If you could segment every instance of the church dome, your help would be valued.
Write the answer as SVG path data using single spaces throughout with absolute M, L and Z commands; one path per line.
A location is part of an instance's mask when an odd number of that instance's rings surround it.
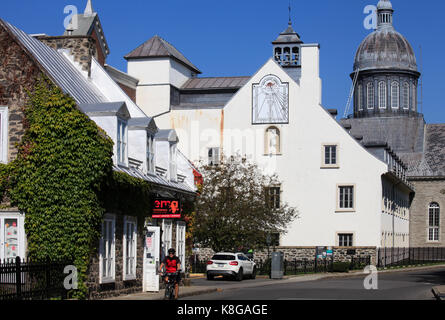
M 392 69 L 407 70 L 417 72 L 417 64 L 415 55 L 412 47 L 405 37 L 392 28 L 382 28 L 375 31 L 369 35 L 363 40 L 358 49 L 355 57 L 354 70 L 360 69 L 362 71 L 376 69 Z
M 360 45 L 355 56 L 354 67 L 355 72 L 358 68 L 361 71 L 379 69 L 386 69 L 404 70 L 417 72 L 417 64 L 415 55 L 412 47 L 405 37 L 396 31 L 393 26 L 393 8 L 390 0 L 380 0 L 377 6 L 378 22 L 378 26 L 376 30 L 365 38 Z

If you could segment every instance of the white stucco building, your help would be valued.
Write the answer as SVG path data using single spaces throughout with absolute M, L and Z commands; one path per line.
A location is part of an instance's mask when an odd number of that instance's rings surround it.
M 409 196 L 413 191 L 405 179 L 404 172 L 406 168 L 388 146 L 376 144 L 363 144 L 360 137 L 355 137 L 335 119 L 336 110 L 326 110 L 322 105 L 322 82 L 319 75 L 319 60 L 320 48 L 318 44 L 304 44 L 289 22 L 288 28 L 273 42 L 273 55 L 252 77 L 230 77 L 198 78 L 200 71 L 176 49 L 162 38 L 155 36 L 127 55 L 129 75 L 140 80 L 136 90 L 137 104 L 148 114 L 157 115 L 156 121 L 160 127 L 173 127 L 180 138 L 179 147 L 191 161 L 206 161 L 217 164 L 221 155 L 240 154 L 257 163 L 268 173 L 277 173 L 283 184 L 270 189 L 279 202 L 286 202 L 299 210 L 299 218 L 289 224 L 288 233 L 280 237 L 280 246 L 337 246 L 346 247 L 369 246 L 379 247 L 392 246 L 404 247 L 409 245 Z

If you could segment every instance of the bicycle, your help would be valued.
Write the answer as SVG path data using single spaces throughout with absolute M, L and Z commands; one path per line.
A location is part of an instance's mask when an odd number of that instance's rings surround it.
M 175 298 L 175 288 L 177 276 L 177 273 L 167 273 L 162 275 L 163 281 L 164 282 L 165 282 L 165 278 L 168 277 L 168 282 L 166 282 L 165 293 L 165 300 L 174 300 Z

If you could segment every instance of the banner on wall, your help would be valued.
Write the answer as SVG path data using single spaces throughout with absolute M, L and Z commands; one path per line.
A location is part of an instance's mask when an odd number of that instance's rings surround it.
M 181 218 L 181 205 L 179 199 L 164 199 L 158 198 L 153 200 L 152 207 L 152 218 L 161 219 L 177 219 Z

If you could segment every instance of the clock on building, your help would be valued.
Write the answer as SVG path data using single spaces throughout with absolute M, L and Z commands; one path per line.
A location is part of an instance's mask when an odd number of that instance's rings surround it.
M 257 84 L 253 84 L 253 93 L 252 124 L 287 124 L 289 121 L 289 83 L 282 83 L 278 77 L 274 75 L 267 75 Z

